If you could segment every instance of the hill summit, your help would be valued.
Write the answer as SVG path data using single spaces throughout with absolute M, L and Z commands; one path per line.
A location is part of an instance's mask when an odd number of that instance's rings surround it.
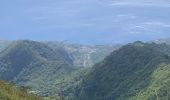
M 156 98 L 163 98 L 160 100 L 164 100 L 169 95 L 169 91 L 167 94 L 167 90 L 166 86 L 169 86 L 170 82 L 168 80 L 168 75 L 170 75 L 168 72 L 170 69 L 170 57 L 163 52 L 160 48 L 159 49 L 160 45 L 152 43 L 145 43 L 141 42 L 137 41 L 139 42 L 132 43 L 122 47 L 122 48 L 113 52 L 101 62 L 95 65 L 93 69 L 85 76 L 77 91 L 77 97 L 81 100 L 156 100 Z

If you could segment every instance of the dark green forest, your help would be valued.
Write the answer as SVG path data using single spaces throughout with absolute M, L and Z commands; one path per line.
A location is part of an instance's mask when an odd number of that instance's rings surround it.
M 1 78 L 0 86 L 1 90 L 0 93 L 0 97 L 3 100 L 170 100 L 170 82 L 169 78 L 170 74 L 170 46 L 167 42 L 162 43 L 158 42 L 148 42 L 146 43 L 138 41 L 124 45 L 104 46 L 84 46 L 76 44 L 63 43 L 55 42 L 39 42 L 27 40 L 23 40 L 19 41 L 11 41 L 13 42 L 6 41 L 0 42 L 0 80 Z

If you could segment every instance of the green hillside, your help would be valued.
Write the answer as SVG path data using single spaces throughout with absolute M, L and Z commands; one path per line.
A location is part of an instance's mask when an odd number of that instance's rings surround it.
M 22 86 L 27 86 L 31 87 L 31 90 L 35 92 L 37 94 L 43 96 L 56 96 L 60 95 L 61 91 L 64 91 L 64 94 L 67 98 L 67 96 L 72 97 L 75 86 L 80 82 L 85 72 L 92 68 L 81 68 L 83 67 L 87 67 L 91 66 L 101 60 L 113 50 L 117 49 L 120 46 L 113 48 L 115 47 L 107 46 L 93 46 L 83 45 L 64 43 L 54 42 L 50 42 L 46 43 L 26 40 L 21 40 L 19 41 L 14 41 L 9 44 L 5 41 L 0 44 L 3 48 L 0 54 L 0 79 L 2 79 L 8 81 L 16 81 L 17 85 Z M 88 53 L 91 52 L 90 54 Z
M 32 94 L 28 94 L 26 90 L 22 89 L 17 89 L 15 86 L 15 85 L 3 82 L 4 81 L 0 81 L 0 100 L 43 100 L 43 99 L 36 96 Z
M 170 72 L 170 65 L 166 65 L 162 66 L 154 71 L 152 75 L 151 76 L 152 78 L 150 84 L 144 89 L 143 89 L 134 96 L 129 99 L 134 100 L 169 100 L 170 98 L 170 78 L 169 80 Z
M 20 41 L 16 41 L 3 48 L 0 54 L 0 79 L 8 81 L 15 81 L 18 87 L 30 87 L 28 92 L 36 94 L 40 96 L 46 97 L 45 100 L 49 100 L 50 98 L 60 100 L 64 97 L 64 100 L 170 100 L 170 82 L 169 78 L 170 74 L 170 45 L 163 43 L 164 44 L 148 43 L 144 43 L 139 41 L 132 43 L 126 45 L 115 51 L 116 48 L 113 49 L 113 52 L 102 61 L 97 63 L 99 61 L 106 56 L 106 52 L 112 51 L 108 48 L 102 49 L 104 47 L 98 46 L 98 50 L 94 47 L 82 46 L 66 44 L 64 46 L 60 44 L 56 44 L 50 45 L 46 43 L 24 40 Z M 0 97 L 4 100 L 37 100 L 42 99 L 23 91 L 23 89 L 16 88 L 14 85 L 10 84 L 0 81 L 1 86 Z M 82 67 L 81 60 L 82 62 L 86 61 L 91 66 L 90 62 L 96 63 L 93 67 Z M 88 60 L 83 58 L 87 53 L 85 52 L 90 52 L 96 50 L 88 56 L 92 56 Z M 79 58 L 80 62 L 77 62 Z M 75 66 L 76 63 L 79 66 Z
M 93 69 L 84 77 L 82 82 L 78 87 L 76 94 L 79 100 L 133 100 L 167 100 L 167 94 L 169 94 L 165 91 L 168 90 L 170 83 L 169 78 L 168 80 L 169 72 L 169 65 L 170 60 L 169 56 L 165 54 L 162 50 L 166 50 L 161 48 L 158 49 L 159 45 L 158 45 L 151 43 L 150 44 L 139 42 L 134 42 L 136 43 L 129 44 L 125 46 L 114 52 L 103 61 L 95 65 Z M 154 91 L 156 91 L 157 95 L 156 96 Z M 154 99 L 156 98 L 161 98 L 159 99 Z
M 47 92 L 55 90 L 57 88 L 59 87 L 53 85 L 55 80 L 61 78 L 59 77 L 65 74 L 68 74 L 75 70 L 72 66 L 71 60 L 67 57 L 67 53 L 63 51 L 59 50 L 54 50 L 48 46 L 44 44 L 39 42 L 31 41 L 23 40 L 25 41 L 17 41 L 8 46 L 5 50 L 2 51 L 0 55 L 0 78 L 7 81 L 16 81 L 18 85 L 23 86 L 27 86 L 32 87 L 32 89 L 43 95 L 48 95 L 49 93 Z M 49 88 L 49 91 L 45 88 Z

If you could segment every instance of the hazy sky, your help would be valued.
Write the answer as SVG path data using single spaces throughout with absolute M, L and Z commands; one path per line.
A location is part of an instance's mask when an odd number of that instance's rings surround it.
M 161 38 L 170 37 L 170 0 L 0 0 L 0 39 L 7 40 L 23 39 L 40 40 L 67 40 L 73 42 L 89 44 L 94 44 L 117 43 L 128 42 L 138 40 L 144 40 L 144 41 Z

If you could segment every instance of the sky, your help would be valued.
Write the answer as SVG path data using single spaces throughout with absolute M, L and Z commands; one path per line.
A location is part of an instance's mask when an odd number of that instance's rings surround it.
M 170 37 L 170 0 L 0 0 L 0 40 L 10 40 L 27 39 L 41 41 L 62 41 L 66 40 L 74 43 L 89 44 L 103 44 L 124 43 L 131 42 L 139 40 L 144 41 L 148 41 L 161 38 L 166 38 Z

